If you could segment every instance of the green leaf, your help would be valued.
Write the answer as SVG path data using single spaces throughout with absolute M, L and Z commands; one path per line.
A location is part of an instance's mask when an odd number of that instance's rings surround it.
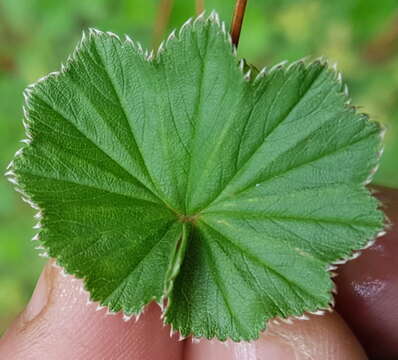
M 199 18 L 192 24 L 188 22 L 177 35 L 172 34 L 156 56 L 143 52 L 137 43 L 93 30 L 85 37 L 60 73 L 50 75 L 27 89 L 26 122 L 29 143 L 17 156 L 9 173 L 21 192 L 40 210 L 40 239 L 50 255 L 70 273 L 82 278 L 93 299 L 115 312 L 122 311 L 128 315 L 139 313 L 152 299 L 160 303 L 167 297 L 165 320 L 183 335 L 251 340 L 258 337 L 267 320 L 277 317 L 299 316 L 305 312 L 328 308 L 332 302 L 330 264 L 346 260 L 375 237 L 383 227 L 384 216 L 364 186 L 377 163 L 380 150 L 380 127 L 349 105 L 339 75 L 321 60 L 308 64 L 299 62 L 254 74 L 244 74 L 245 63 L 237 61 L 228 35 L 214 13 L 207 19 Z

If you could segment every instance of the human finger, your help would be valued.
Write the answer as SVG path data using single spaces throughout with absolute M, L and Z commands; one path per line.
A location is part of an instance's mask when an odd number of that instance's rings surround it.
M 170 360 L 182 359 L 182 344 L 175 336 L 170 339 L 170 329 L 163 326 L 160 317 L 161 313 L 159 307 L 153 304 L 147 307 L 146 311 L 136 323 L 134 319 L 124 322 L 120 313 L 113 316 L 106 315 L 106 308 L 96 312 L 96 304 L 87 304 L 88 294 L 82 290 L 82 282 L 70 276 L 63 276 L 59 270 L 50 264 L 45 267 L 29 304 L 0 341 L 0 359 L 15 360 L 33 360 L 54 359 L 61 360 L 65 359 L 88 360 L 94 359 L 119 360 L 127 359 L 132 360 L 151 360 L 155 359 Z

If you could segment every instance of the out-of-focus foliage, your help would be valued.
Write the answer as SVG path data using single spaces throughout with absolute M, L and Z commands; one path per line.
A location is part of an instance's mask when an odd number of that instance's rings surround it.
M 398 119 L 395 114 L 398 110 L 398 35 L 398 13 L 395 0 L 337 0 L 333 1 L 309 0 L 250 0 L 240 43 L 240 55 L 259 67 L 274 64 L 283 60 L 292 61 L 308 55 L 315 57 L 324 55 L 338 64 L 350 88 L 354 103 L 362 105 L 361 111 L 371 114 L 373 118 L 386 124 L 388 128 L 385 152 L 375 181 L 385 185 L 398 186 Z M 64 1 L 42 0 L 0 0 L 0 171 L 4 172 L 6 165 L 19 146 L 18 141 L 23 138 L 22 115 L 22 91 L 25 86 L 51 71 L 57 70 L 60 64 L 73 49 L 84 28 L 93 27 L 118 33 L 126 33 L 142 42 L 147 47 L 151 47 L 156 41 L 153 36 L 160 0 L 76 0 Z M 43 262 L 37 255 L 29 239 L 33 236 L 33 211 L 21 201 L 2 176 L 0 182 L 0 332 L 24 305 L 29 297 Z M 175 0 L 167 31 L 178 26 L 195 12 L 194 0 Z M 235 0 L 206 0 L 206 9 L 216 9 L 224 20 L 229 21 Z

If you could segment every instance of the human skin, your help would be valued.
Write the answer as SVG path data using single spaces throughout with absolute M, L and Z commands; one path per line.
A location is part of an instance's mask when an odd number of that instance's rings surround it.
M 335 312 L 326 312 L 323 316 L 311 315 L 308 320 L 294 320 L 292 324 L 280 323 L 271 323 L 258 341 L 247 343 L 220 342 L 213 340 L 203 340 L 192 342 L 191 338 L 180 342 L 178 333 L 171 337 L 169 326 L 163 326 L 160 318 L 161 312 L 157 305 L 151 303 L 137 322 L 133 319 L 125 322 L 120 314 L 106 316 L 106 309 L 96 311 L 96 304 L 87 304 L 88 294 L 83 290 L 81 281 L 62 274 L 52 261 L 45 267 L 28 306 L 14 322 L 0 341 L 0 359 L 15 360 L 61 360 L 65 359 L 88 360 L 94 359 L 171 360 L 187 359 L 194 360 L 261 360 L 265 359 L 290 360 L 356 360 L 367 359 L 364 350 L 351 331 L 351 327 L 375 360 L 384 360 L 397 358 L 398 313 L 396 300 L 398 295 L 398 269 L 394 260 L 398 254 L 397 229 L 393 227 L 385 237 L 379 239 L 374 246 L 364 251 L 362 256 L 339 268 L 337 308 L 348 322 L 350 326 Z M 392 222 L 398 221 L 398 191 L 382 188 L 378 195 L 383 202 L 387 213 Z M 373 284 L 381 284 L 378 288 Z
M 391 360 L 398 359 L 398 190 L 379 187 L 375 189 L 377 196 L 381 201 L 391 224 L 385 236 L 377 240 L 373 246 L 363 252 L 361 256 L 339 268 L 336 280 L 338 291 L 336 299 L 336 309 L 342 315 L 356 335 L 372 360 Z

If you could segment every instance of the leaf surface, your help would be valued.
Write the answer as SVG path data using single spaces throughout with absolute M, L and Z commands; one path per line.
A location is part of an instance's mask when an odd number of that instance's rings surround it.
M 384 216 L 364 185 L 377 164 L 380 147 L 380 127 L 350 106 L 338 74 L 321 61 L 307 64 L 300 62 L 251 75 L 242 73 L 227 35 L 214 16 L 184 26 L 177 36 L 172 35 L 155 58 L 142 52 L 140 46 L 128 39 L 123 42 L 113 34 L 90 31 L 61 72 L 51 75 L 27 89 L 26 122 L 30 142 L 14 160 L 11 172 L 21 192 L 40 209 L 40 238 L 48 252 L 70 273 L 83 278 L 93 300 L 128 315 L 139 313 L 149 301 L 169 299 L 164 319 L 183 335 L 251 340 L 256 338 L 268 319 L 293 316 L 330 307 L 333 284 L 327 271 L 329 264 L 346 259 L 373 239 L 383 226 Z

